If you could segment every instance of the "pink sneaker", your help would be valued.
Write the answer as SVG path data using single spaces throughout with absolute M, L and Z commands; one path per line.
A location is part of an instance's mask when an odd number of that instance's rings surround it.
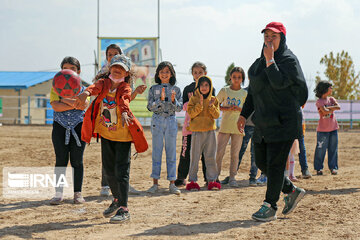
M 293 182 L 298 182 L 298 179 L 295 177 L 297 176 L 291 175 L 290 174 L 289 179 Z

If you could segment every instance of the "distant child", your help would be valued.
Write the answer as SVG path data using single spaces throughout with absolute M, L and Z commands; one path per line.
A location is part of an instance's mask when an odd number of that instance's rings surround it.
M 152 142 L 152 169 L 151 178 L 153 178 L 153 186 L 146 191 L 149 193 L 156 193 L 159 189 L 158 179 L 160 179 L 162 156 L 163 149 L 165 140 L 165 146 L 167 170 L 167 178 L 170 182 L 169 189 L 170 193 L 176 194 L 180 194 L 180 190 L 176 187 L 174 183 L 176 179 L 176 142 L 178 127 L 175 112 L 180 112 L 182 108 L 182 103 L 181 90 L 176 85 L 176 75 L 173 66 L 170 62 L 164 61 L 159 64 L 156 70 L 155 79 L 156 84 L 151 87 L 149 91 L 148 102 L 147 109 L 153 113 L 151 124 Z
M 301 167 L 302 177 L 302 178 L 307 179 L 312 177 L 312 175 L 308 169 L 308 166 L 306 154 L 306 149 L 304 139 L 305 134 L 306 130 L 306 126 L 304 114 L 303 109 L 305 105 L 304 104 L 301 108 L 303 119 L 302 117 L 302 121 L 303 135 L 298 139 L 299 145 L 299 162 Z
M 131 142 L 133 140 L 128 127 L 132 120 L 132 114 L 129 108 L 129 103 L 131 100 L 131 89 L 130 84 L 133 77 L 130 59 L 123 55 L 115 55 L 112 59 L 109 66 L 109 72 L 105 72 L 97 77 L 99 80 L 87 88 L 83 93 L 78 96 L 77 103 L 81 104 L 87 96 L 97 96 L 85 114 L 84 124 L 82 130 L 82 137 L 84 141 L 89 143 L 93 134 L 99 134 L 101 137 L 101 144 L 102 162 L 110 189 L 114 198 L 112 204 L 102 213 L 106 217 L 111 217 L 110 222 L 115 223 L 119 223 L 130 219 L 130 214 L 127 205 L 128 199 Z
M 106 49 L 106 59 L 105 64 L 101 69 L 93 81 L 95 82 L 101 78 L 103 74 L 109 72 L 109 66 L 112 59 L 115 55 L 119 55 L 123 54 L 123 53 L 120 47 L 116 44 L 110 44 Z M 107 183 L 104 167 L 102 165 L 101 189 L 100 192 L 101 197 L 102 196 L 109 196 L 110 194 L 110 188 Z M 146 85 L 140 85 L 132 92 L 131 96 L 131 100 L 136 99 L 134 98 L 138 95 L 136 94 L 141 94 L 145 91 L 146 87 Z M 133 188 L 134 187 L 129 186 L 129 193 L 132 194 L 136 194 L 134 195 L 140 194 L 140 192 Z
M 194 81 L 190 84 L 184 88 L 183 95 L 183 109 L 185 112 L 185 118 L 182 130 L 182 145 L 178 167 L 177 178 L 175 182 L 175 186 L 186 186 L 186 179 L 188 175 L 189 171 L 190 161 L 191 137 L 192 132 L 189 129 L 190 117 L 187 111 L 187 108 L 189 100 L 194 93 L 195 87 L 199 78 L 202 76 L 207 74 L 207 69 L 205 64 L 201 62 L 197 61 L 192 65 L 191 69 L 191 73 L 193 77 Z M 202 164 L 202 168 L 205 182 L 206 182 L 206 170 L 204 158 L 204 153 L 201 157 Z
M 75 107 L 75 98 L 62 98 L 56 94 L 52 87 L 50 95 L 50 103 L 54 111 L 54 118 L 52 134 L 52 140 L 55 152 L 56 160 L 55 167 L 67 167 L 70 158 L 70 162 L 73 169 L 74 183 L 74 203 L 78 204 L 86 202 L 85 201 L 81 194 L 82 188 L 84 167 L 83 166 L 83 155 L 86 143 L 81 140 L 81 131 L 84 115 L 84 109 L 88 106 L 89 102 L 86 98 L 81 105 Z M 65 57 L 61 63 L 61 69 L 68 69 L 72 70 L 78 74 L 81 72 L 80 63 L 75 57 Z M 63 201 L 63 188 L 57 186 L 55 196 L 50 201 L 50 205 L 60 205 Z M 61 174 L 56 168 L 55 170 L 56 174 Z M 82 87 L 81 93 L 84 88 Z
M 317 172 L 317 175 L 323 175 L 323 164 L 326 152 L 328 149 L 328 166 L 330 170 L 332 175 L 336 175 L 338 170 L 338 131 L 337 131 L 339 127 L 334 113 L 335 110 L 340 110 L 340 106 L 337 102 L 335 98 L 330 96 L 332 93 L 332 84 L 327 81 L 320 81 L 317 85 L 314 91 L 317 97 L 319 98 L 316 103 L 320 117 L 318 124 L 317 131 L 317 143 L 315 151 L 314 162 L 314 167 Z
M 223 111 L 222 119 L 220 129 L 218 134 L 217 143 L 216 161 L 217 165 L 218 174 L 219 176 L 221 172 L 222 162 L 229 139 L 231 138 L 231 149 L 230 172 L 229 185 L 232 187 L 238 187 L 235 177 L 237 173 L 238 164 L 239 160 L 239 152 L 242 145 L 243 137 L 245 135 L 244 132 L 240 132 L 237 127 L 237 121 L 239 117 L 244 102 L 247 96 L 247 91 L 240 87 L 244 84 L 245 74 L 244 70 L 240 67 L 234 67 L 230 73 L 230 78 L 231 82 L 230 86 L 222 88 L 217 96 L 217 99 L 220 104 L 220 110 Z
M 200 190 L 197 180 L 198 167 L 201 154 L 204 152 L 206 169 L 206 175 L 208 182 L 208 188 L 209 190 L 221 188 L 221 183 L 216 182 L 217 176 L 217 169 L 215 157 L 216 151 L 216 136 L 215 132 L 216 128 L 215 119 L 219 118 L 220 112 L 218 100 L 212 94 L 213 89 L 211 80 L 208 76 L 203 76 L 198 79 L 194 95 L 190 99 L 187 110 L 191 119 L 190 122 L 189 128 L 192 132 L 191 153 L 191 157 L 189 173 L 189 182 L 186 186 L 186 190 Z

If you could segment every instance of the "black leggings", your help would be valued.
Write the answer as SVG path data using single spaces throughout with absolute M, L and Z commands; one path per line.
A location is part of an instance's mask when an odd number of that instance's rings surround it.
M 120 206 L 127 207 L 128 197 L 129 183 L 130 161 L 131 142 L 122 142 L 112 141 L 101 137 L 101 142 L 102 164 L 105 171 L 105 175 L 113 196 L 116 199 L 118 199 Z
M 74 192 L 81 192 L 82 188 L 84 170 L 83 165 L 83 155 L 86 143 L 81 140 L 81 147 L 77 146 L 76 141 L 73 135 L 71 134 L 70 140 L 68 145 L 65 145 L 65 139 L 66 129 L 56 122 L 54 122 L 53 125 L 52 136 L 52 140 L 56 157 L 56 162 L 55 167 L 67 167 L 70 157 L 70 162 L 73 169 L 74 180 Z M 81 138 L 81 133 L 82 123 L 80 123 L 75 127 L 75 131 L 80 140 Z M 60 172 L 55 169 L 55 174 L 57 175 L 57 179 L 60 175 L 58 174 L 64 174 L 64 172 Z M 64 190 L 60 187 L 56 188 L 56 192 L 61 192 Z

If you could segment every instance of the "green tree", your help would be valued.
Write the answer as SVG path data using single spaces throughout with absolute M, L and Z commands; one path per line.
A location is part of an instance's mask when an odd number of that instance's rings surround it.
M 236 66 L 234 65 L 236 64 L 232 63 L 228 66 L 226 73 L 225 80 L 226 85 L 230 85 L 231 84 L 230 75 L 231 70 Z
M 343 50 L 341 53 L 337 53 L 336 56 L 331 51 L 328 56 L 327 54 L 320 60 L 320 64 L 324 64 L 326 68 L 324 74 L 333 85 L 333 96 L 338 99 L 349 100 L 360 99 L 360 73 L 356 74 L 355 69 L 352 58 L 348 53 Z M 320 76 L 316 76 L 316 84 L 321 80 Z

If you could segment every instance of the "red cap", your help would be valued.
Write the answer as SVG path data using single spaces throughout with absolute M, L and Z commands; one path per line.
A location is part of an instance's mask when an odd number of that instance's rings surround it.
M 282 32 L 286 37 L 286 29 L 284 25 L 282 23 L 278 22 L 272 22 L 266 25 L 266 27 L 260 32 L 262 33 L 266 30 L 271 30 L 277 33 L 278 33 Z

